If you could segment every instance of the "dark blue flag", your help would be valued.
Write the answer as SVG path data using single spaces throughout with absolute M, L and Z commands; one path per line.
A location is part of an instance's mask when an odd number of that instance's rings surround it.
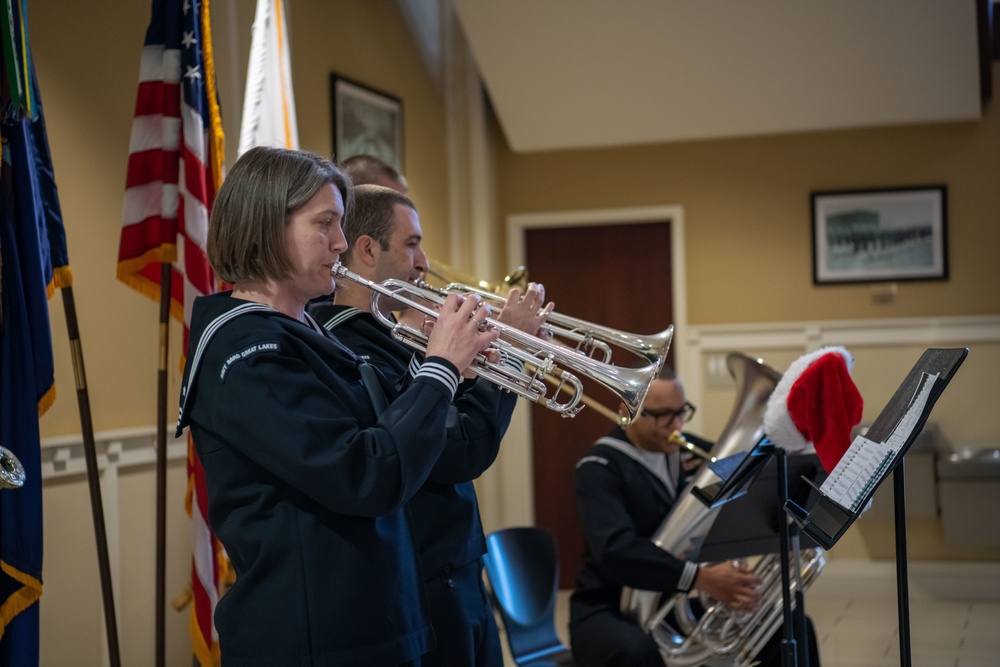
M 0 490 L 0 664 L 14 666 L 38 666 L 39 656 L 39 601 L 42 591 L 42 504 L 39 417 L 55 399 L 52 341 L 47 302 L 55 288 L 70 285 L 66 242 L 51 163 L 40 100 L 23 21 L 22 4 L 4 3 L 12 14 L 4 17 L 5 42 L 12 41 L 17 48 L 1 52 L 5 61 L 0 71 L 22 71 L 26 106 L 4 108 L 0 125 L 2 140 L 2 167 L 0 183 L 0 388 L 0 445 L 9 450 L 23 466 L 26 480 L 22 488 Z M 12 53 L 25 56 L 16 63 L 7 62 Z M 8 91 L 0 91 L 1 98 L 9 100 Z

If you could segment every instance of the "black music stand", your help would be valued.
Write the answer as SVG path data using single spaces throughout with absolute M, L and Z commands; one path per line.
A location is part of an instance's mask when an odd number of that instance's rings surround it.
M 708 507 L 714 509 L 745 495 L 756 478 L 774 454 L 775 447 L 765 438 L 761 438 L 750 450 L 706 464 L 722 481 L 702 488 L 696 486 L 692 490 L 692 494 Z
M 777 456 L 770 456 L 741 502 L 722 504 L 699 551 L 699 559 L 705 562 L 718 562 L 769 553 L 778 553 L 780 546 L 780 522 L 783 517 L 783 503 L 776 490 L 779 473 Z M 827 476 L 815 454 L 792 454 L 788 455 L 789 500 L 804 505 L 810 503 L 819 494 L 813 486 L 820 484 Z M 818 546 L 816 542 L 807 536 L 803 536 L 802 547 L 809 548 Z
M 934 405 L 968 354 L 968 348 L 926 350 L 864 436 L 856 439 L 822 487 L 816 487 L 819 496 L 808 508 L 790 500 L 785 503 L 785 509 L 804 533 L 829 550 L 862 513 L 878 487 L 891 472 L 894 478 L 894 491 L 897 585 L 901 666 L 909 667 L 911 663 L 909 632 L 908 587 L 905 522 L 905 486 L 904 455 L 923 428 Z
M 805 641 L 804 597 L 801 585 L 797 586 L 795 609 L 791 600 L 791 564 L 789 560 L 789 546 L 794 540 L 797 572 L 799 568 L 798 528 L 787 521 L 781 509 L 791 497 L 802 503 L 813 491 L 811 485 L 798 484 L 794 496 L 789 495 L 788 478 L 789 459 L 786 452 L 763 437 L 748 453 L 721 460 L 710 467 L 723 481 L 704 488 L 694 487 L 691 493 L 709 507 L 721 509 L 699 553 L 700 560 L 713 562 L 778 551 L 781 563 L 784 634 L 782 641 L 782 667 L 796 667 L 798 661 L 799 637 L 803 638 L 803 665 L 808 663 Z M 793 466 L 799 480 L 819 480 L 822 470 L 816 455 L 795 455 Z M 730 502 L 745 496 L 749 501 L 733 506 Z

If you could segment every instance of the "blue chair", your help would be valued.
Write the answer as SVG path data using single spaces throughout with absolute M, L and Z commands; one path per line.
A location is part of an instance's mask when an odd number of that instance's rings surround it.
M 549 530 L 536 527 L 515 527 L 494 532 L 487 536 L 487 553 L 483 558 L 492 602 L 501 617 L 511 655 L 519 667 L 553 667 L 559 665 L 574 665 L 571 652 L 561 641 L 555 629 L 555 607 L 558 587 L 559 571 L 555 538 Z

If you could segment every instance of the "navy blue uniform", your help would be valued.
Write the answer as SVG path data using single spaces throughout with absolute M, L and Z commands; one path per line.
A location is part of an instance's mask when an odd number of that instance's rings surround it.
M 217 606 L 215 620 L 225 666 L 334 665 L 394 665 L 416 660 L 434 643 L 423 596 L 415 542 L 405 506 L 427 479 L 445 448 L 460 446 L 452 440 L 457 428 L 480 438 L 494 416 L 472 408 L 455 423 L 450 408 L 459 377 L 453 365 L 441 358 L 428 359 L 404 392 L 377 416 L 359 373 L 360 360 L 310 319 L 304 324 L 266 307 L 220 294 L 195 299 L 192 319 L 191 348 L 185 373 L 178 430 L 189 424 L 206 476 L 210 524 L 225 547 L 238 577 Z M 242 313 L 220 326 L 220 318 Z
M 576 504 L 586 544 L 583 567 L 578 575 L 570 603 L 570 636 L 574 658 L 580 667 L 631 666 L 662 667 L 663 663 L 654 640 L 633 621 L 620 613 L 622 587 L 663 592 L 667 594 L 689 591 L 697 581 L 697 564 L 679 559 L 654 544 L 651 539 L 695 473 L 686 473 L 680 462 L 683 451 L 667 456 L 666 476 L 662 479 L 628 440 L 623 430 L 616 430 L 600 439 L 576 465 Z M 764 665 L 780 665 L 780 637 L 777 633 L 756 658 Z M 819 667 L 811 621 L 807 620 L 810 641 L 810 666 Z M 706 451 L 710 449 L 711 443 L 685 432 L 686 440 Z
M 480 379 L 461 383 L 454 405 L 455 414 L 467 413 L 470 403 L 492 406 L 489 437 L 468 439 L 464 447 L 445 450 L 424 486 L 415 494 L 409 504 L 437 646 L 422 658 L 421 665 L 449 665 L 461 667 L 502 665 L 502 653 L 493 613 L 482 584 L 481 559 L 486 549 L 473 480 L 481 475 L 494 461 L 517 400 L 516 396 Z M 369 313 L 345 306 L 325 305 L 311 308 L 312 315 L 358 356 L 375 366 L 389 379 L 405 387 L 415 366 L 413 350 L 392 338 L 390 330 L 381 324 Z M 461 442 L 470 433 L 454 439 Z

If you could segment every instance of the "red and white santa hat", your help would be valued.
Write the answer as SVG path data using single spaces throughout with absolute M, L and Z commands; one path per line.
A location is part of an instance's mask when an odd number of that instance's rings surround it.
M 769 398 L 764 416 L 764 429 L 769 439 L 776 445 L 790 451 L 803 449 L 812 443 L 823 467 L 830 473 L 851 444 L 851 430 L 862 420 L 863 400 L 850 375 L 853 359 L 844 347 L 826 347 L 801 357 L 792 363 Z

